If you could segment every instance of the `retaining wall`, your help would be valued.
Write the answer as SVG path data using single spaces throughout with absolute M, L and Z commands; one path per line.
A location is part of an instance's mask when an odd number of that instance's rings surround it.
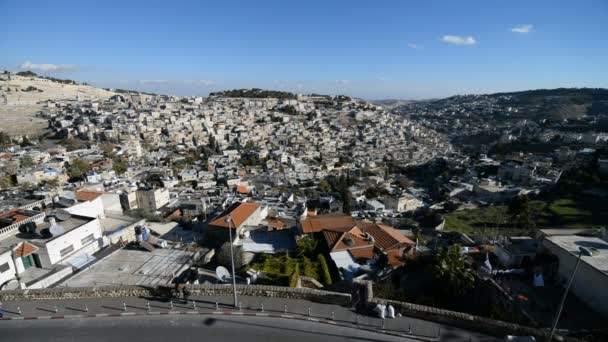
M 148 296 L 167 296 L 171 294 L 172 287 L 115 286 L 102 286 L 98 287 L 76 288 L 55 288 L 0 291 L 0 302 L 7 301 L 82 298 L 90 298 Z M 254 285 L 237 285 L 237 294 L 247 296 L 295 299 L 301 299 L 330 304 L 350 305 L 352 295 L 348 294 L 305 288 L 293 288 L 276 286 Z M 223 296 L 232 295 L 232 286 L 228 284 L 213 284 L 209 285 L 186 285 L 192 295 Z

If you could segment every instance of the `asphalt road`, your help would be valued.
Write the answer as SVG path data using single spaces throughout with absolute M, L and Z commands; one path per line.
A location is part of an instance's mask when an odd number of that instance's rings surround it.
M 365 330 L 380 330 L 395 334 L 404 334 L 423 340 L 434 340 L 440 334 L 442 341 L 485 342 L 494 342 L 500 339 L 481 333 L 405 316 L 383 321 L 374 315 L 355 312 L 353 309 L 331 304 L 312 302 L 304 300 L 261 297 L 239 296 L 241 309 L 232 307 L 232 296 L 191 296 L 187 303 L 180 299 L 175 299 L 170 303 L 168 299 L 151 297 L 58 299 L 13 301 L 6 301 L 1 304 L 5 316 L 0 322 L 0 342 L 8 340 L 6 327 L 12 327 L 21 323 L 37 331 L 44 331 L 45 327 L 51 327 L 46 330 L 54 332 L 43 336 L 53 337 L 65 327 L 84 327 L 83 331 L 96 331 L 96 321 L 119 320 L 134 320 L 142 322 L 156 322 L 158 316 L 163 317 L 161 321 L 173 322 L 190 321 L 182 316 L 199 317 L 194 322 L 201 322 L 208 318 L 216 319 L 207 322 L 222 322 L 234 315 L 239 315 L 248 322 L 259 322 L 264 319 L 275 320 L 284 320 L 282 326 L 299 326 L 306 323 L 307 327 L 328 325 L 332 323 L 339 326 L 318 329 L 352 329 L 366 334 Z M 128 329 L 139 329 L 138 325 Z M 386 339 L 390 335 L 379 335 Z M 283 318 L 279 316 L 287 316 L 294 319 Z M 112 317 L 115 315 L 125 315 L 121 317 Z M 300 319 L 303 323 L 294 323 Z M 119 328 L 123 324 L 115 323 Z M 307 321 L 310 319 L 322 322 Z M 312 331 L 308 327 L 304 331 Z M 327 320 L 331 323 L 321 323 Z M 151 329 L 157 327 L 152 324 Z M 69 323 L 60 323 L 64 320 Z
M 261 341 L 265 342 L 272 341 L 306 342 L 317 341 L 415 341 L 410 339 L 381 334 L 345 327 L 306 321 L 266 317 L 236 316 L 206 316 L 170 315 L 168 316 L 152 316 L 108 317 L 92 319 L 88 318 L 63 320 L 15 320 L 2 322 L 0 330 L 0 341 L 88 341 L 160 341 L 180 342 L 185 341 L 243 341 L 252 342 Z

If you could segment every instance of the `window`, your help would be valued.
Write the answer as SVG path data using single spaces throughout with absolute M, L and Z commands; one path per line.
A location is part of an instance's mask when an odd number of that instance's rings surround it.
M 0 273 L 3 273 L 9 270 L 10 268 L 8 261 L 7 263 L 5 263 L 1 265 L 0 266 Z
M 95 240 L 94 235 L 95 234 L 91 234 L 85 237 L 81 240 L 81 243 L 83 246 L 88 244 L 94 240 Z
M 65 248 L 60 251 L 60 256 L 63 257 L 74 251 L 74 249 L 73 245 L 71 245 Z

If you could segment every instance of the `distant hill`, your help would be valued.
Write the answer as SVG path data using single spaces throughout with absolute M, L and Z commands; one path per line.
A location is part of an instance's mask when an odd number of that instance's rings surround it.
M 379 100 L 370 100 L 371 103 L 382 106 L 388 109 L 391 109 L 396 107 L 414 102 L 416 101 L 411 100 L 391 99 L 383 99 Z
M 598 88 L 559 88 L 557 89 L 544 89 L 507 93 L 503 93 L 493 94 L 492 96 L 508 95 L 511 98 L 502 100 L 499 102 L 515 107 L 523 108 L 527 109 L 528 114 L 534 116 L 545 116 L 549 119 L 579 118 L 583 115 L 591 115 L 608 114 L 608 89 Z
M 265 90 L 256 88 L 250 89 L 241 89 L 227 90 L 208 94 L 211 96 L 218 96 L 236 98 L 268 98 L 291 99 L 296 99 L 296 95 L 289 92 L 269 90 Z
M 454 96 L 440 101 L 465 101 L 483 98 L 494 98 L 501 107 L 510 107 L 518 109 L 517 113 L 510 114 L 513 118 L 530 119 L 540 120 L 545 119 L 551 120 L 578 119 L 585 115 L 595 116 L 603 114 L 608 115 L 608 89 L 600 88 L 559 88 L 555 89 L 544 89 L 498 93 L 483 95 Z

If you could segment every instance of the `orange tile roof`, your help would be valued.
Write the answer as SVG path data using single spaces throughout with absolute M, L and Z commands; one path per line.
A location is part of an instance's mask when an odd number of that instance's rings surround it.
M 268 225 L 276 229 L 282 229 L 287 227 L 287 224 L 283 221 L 276 219 L 271 219 L 269 220 L 268 221 Z
M 350 249 L 348 250 L 351 255 L 354 259 L 373 259 L 374 257 L 374 248 L 373 246 L 370 246 L 366 247 Z
M 14 157 L 14 155 L 10 153 L 3 153 L 5 154 L 0 154 L 0 159 L 9 159 Z
M 397 231 L 393 228 L 382 224 L 376 224 L 363 221 L 358 221 L 357 225 L 361 227 L 364 231 L 368 233 L 373 237 L 375 242 L 375 246 L 386 252 L 386 250 L 396 247 L 404 245 L 414 245 L 414 242 L 402 235 Z
M 239 227 L 261 206 L 260 204 L 245 202 L 237 202 L 232 205 L 213 221 L 209 223 L 210 226 L 228 228 L 229 226 L 227 222 L 225 222 L 225 218 L 227 215 L 231 215 L 234 226 Z
M 240 194 L 249 194 L 249 190 L 248 190 L 247 186 L 241 185 L 237 185 L 236 191 Z
M 308 217 L 301 221 L 302 229 L 305 234 L 312 233 L 320 232 L 324 230 L 340 231 L 343 232 L 347 231 L 354 227 L 355 227 L 355 222 L 351 216 L 347 215 L 322 215 L 318 216 Z
M 23 215 L 19 214 L 16 214 L 12 216 L 14 223 L 16 223 L 20 222 L 29 218 L 30 216 Z
M 109 194 L 109 192 L 98 191 L 92 190 L 80 190 L 76 191 L 76 199 L 79 201 L 91 201 L 104 194 Z
M 15 255 L 19 257 L 25 257 L 39 250 L 38 249 L 38 248 L 27 242 L 22 242 L 15 250 Z

